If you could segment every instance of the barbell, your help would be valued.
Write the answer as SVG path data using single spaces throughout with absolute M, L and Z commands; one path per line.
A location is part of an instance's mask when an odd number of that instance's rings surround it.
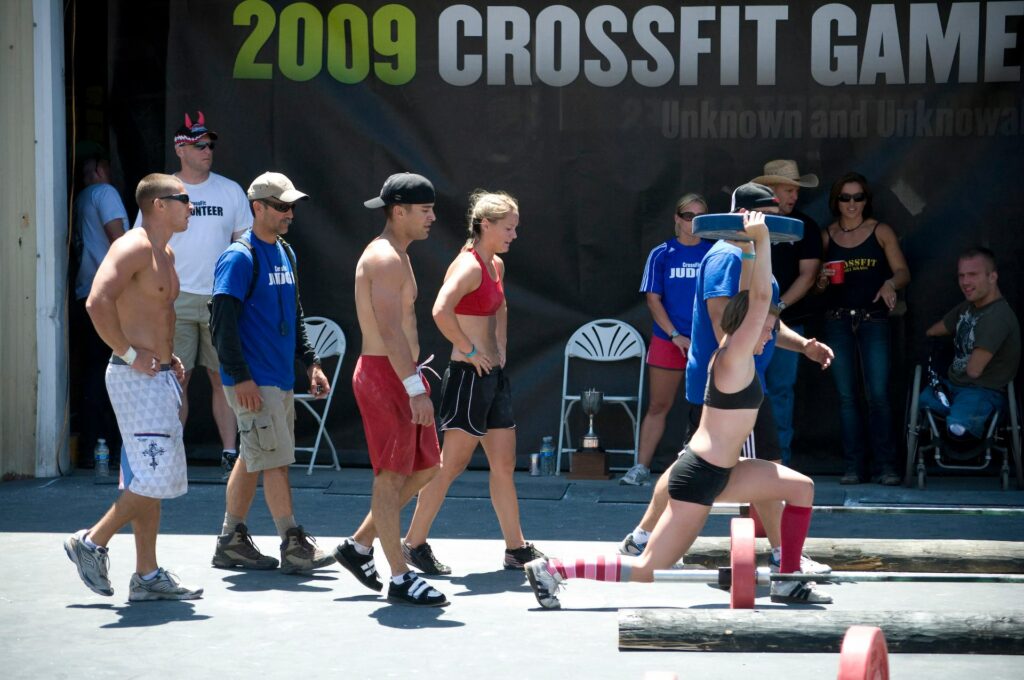
M 1024 574 L 958 573 L 930 572 L 868 572 L 842 571 L 825 574 L 793 573 L 772 573 L 768 567 L 755 567 L 755 541 L 753 520 L 746 518 L 734 518 L 731 523 L 730 566 L 712 570 L 654 570 L 653 580 L 657 582 L 670 582 L 715 584 L 730 591 L 730 607 L 734 609 L 753 609 L 757 586 L 769 586 L 773 582 L 804 581 L 826 581 L 835 583 L 852 582 L 914 582 L 937 583 L 1009 583 L 1024 584 Z
M 855 506 L 815 505 L 812 511 L 817 514 L 869 514 L 960 515 L 1003 516 L 1019 516 L 1024 515 L 1024 507 L 949 506 L 908 505 L 873 506 L 867 505 Z M 710 514 L 723 515 L 734 515 L 745 516 L 750 505 L 743 503 L 715 503 Z

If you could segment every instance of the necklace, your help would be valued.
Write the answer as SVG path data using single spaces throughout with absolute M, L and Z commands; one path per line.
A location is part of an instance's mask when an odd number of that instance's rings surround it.
M 839 230 L 845 233 L 850 233 L 859 229 L 865 222 L 867 218 L 862 219 L 860 223 L 854 227 L 848 229 L 843 227 L 841 220 L 838 223 Z

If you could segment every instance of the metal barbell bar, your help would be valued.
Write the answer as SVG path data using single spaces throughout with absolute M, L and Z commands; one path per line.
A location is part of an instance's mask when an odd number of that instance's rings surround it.
M 755 560 L 754 522 L 748 518 L 734 518 L 731 523 L 730 567 L 724 567 L 717 570 L 654 570 L 653 580 L 657 582 L 674 582 L 716 584 L 729 589 L 731 609 L 751 609 L 754 605 L 756 587 L 769 585 L 776 581 L 865 582 L 996 583 L 1013 583 L 1024 584 L 1024 574 L 908 572 L 833 572 L 826 574 L 788 573 L 772 573 L 768 567 L 756 568 Z
M 1024 515 L 1024 507 L 942 506 L 847 506 L 823 505 L 813 507 L 813 512 L 824 514 L 914 514 L 1004 516 L 1019 516 Z M 715 503 L 710 514 L 725 515 L 741 515 L 749 505 L 744 503 Z

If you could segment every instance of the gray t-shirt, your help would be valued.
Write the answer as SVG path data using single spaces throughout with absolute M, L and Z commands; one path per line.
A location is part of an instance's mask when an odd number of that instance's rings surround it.
M 74 206 L 76 238 L 76 247 L 80 249 L 80 266 L 75 282 L 75 299 L 82 299 L 88 296 L 99 265 L 109 249 L 110 242 L 103 226 L 116 219 L 122 219 L 122 229 L 128 230 L 128 217 L 120 196 L 114 187 L 108 184 L 98 183 L 87 187 L 79 193 Z
M 1019 364 L 1021 344 L 1019 323 L 1012 309 L 1004 298 L 1000 298 L 980 308 L 965 300 L 943 317 L 943 325 L 954 337 L 954 359 L 949 369 L 949 378 L 955 385 L 984 387 L 991 389 L 1002 389 L 1015 377 Z M 993 356 L 978 379 L 972 379 L 967 375 L 966 370 L 970 355 L 976 348 L 991 352 Z

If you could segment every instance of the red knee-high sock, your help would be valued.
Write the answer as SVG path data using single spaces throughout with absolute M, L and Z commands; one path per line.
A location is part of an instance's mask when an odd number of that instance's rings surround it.
M 748 506 L 749 518 L 754 521 L 755 529 L 755 537 L 766 537 L 767 535 L 759 514 L 753 504 Z
M 787 503 L 781 516 L 781 558 L 780 573 L 790 573 L 799 571 L 801 554 L 811 519 L 812 508 L 808 506 L 798 506 Z
M 619 556 L 599 556 L 587 558 L 563 560 L 556 558 L 548 558 L 548 569 L 550 573 L 559 575 L 563 578 L 583 578 L 592 580 L 617 582 L 629 580 L 629 570 L 628 565 L 623 564 Z

